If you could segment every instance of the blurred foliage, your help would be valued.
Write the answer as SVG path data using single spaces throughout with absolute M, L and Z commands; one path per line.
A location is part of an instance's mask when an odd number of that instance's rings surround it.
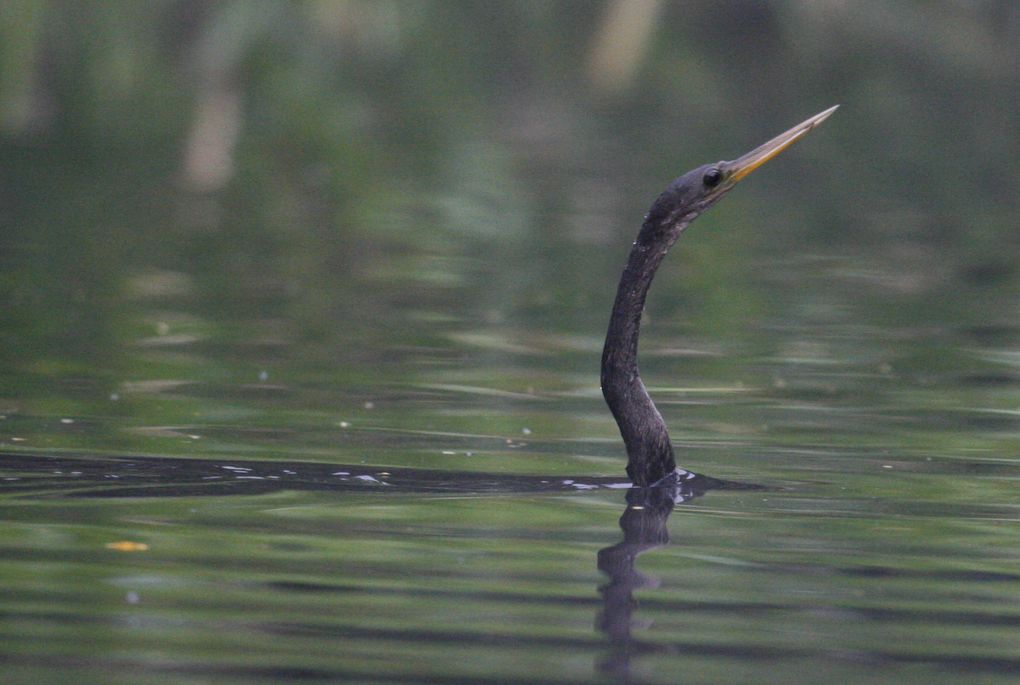
M 235 386 L 268 369 L 314 407 L 324 386 L 341 407 L 354 408 L 379 384 L 441 383 L 511 392 L 591 391 L 601 331 L 625 250 L 649 201 L 672 176 L 705 160 L 735 156 L 833 102 L 843 107 L 825 127 L 698 222 L 661 275 L 650 300 L 646 363 L 653 376 L 724 388 L 748 382 L 766 403 L 804 397 L 897 405 L 903 392 L 915 409 L 946 403 L 930 386 L 954 388 L 956 404 L 1014 407 L 1020 236 L 1016 228 L 1020 112 L 1016 96 L 1020 13 L 1013 2 L 607 2 L 163 1 L 19 2 L 0 5 L 0 159 L 0 371 L 8 414 L 103 413 L 128 382 L 167 380 Z M 165 389 L 116 410 L 142 423 L 222 413 L 225 396 L 193 390 L 166 402 Z M 238 414 L 279 422 L 280 413 L 235 397 Z M 571 406 L 571 416 L 545 419 L 567 433 L 593 429 Z M 521 421 L 497 418 L 508 405 L 489 396 L 486 418 L 515 433 Z M 955 385 L 962 378 L 1000 378 L 972 393 Z M 390 422 L 433 425 L 437 418 L 400 414 Z M 484 421 L 468 409 L 456 427 Z M 613 434 L 603 411 L 597 429 Z

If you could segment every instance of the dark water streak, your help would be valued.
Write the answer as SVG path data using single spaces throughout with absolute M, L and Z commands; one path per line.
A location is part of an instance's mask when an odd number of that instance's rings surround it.
M 503 494 L 580 492 L 596 489 L 630 489 L 630 484 L 619 478 L 597 477 L 544 477 L 408 468 L 367 468 L 363 465 L 243 460 L 184 459 L 167 457 L 104 457 L 33 454 L 29 453 L 4 453 L 0 464 L 1 492 L 39 497 L 102 497 L 107 498 L 251 495 L 288 490 L 340 492 L 397 491 L 407 494 Z M 689 473 L 690 479 L 680 486 L 661 488 L 664 493 L 683 498 L 696 489 L 701 493 L 709 488 L 762 489 L 755 485 L 723 481 Z

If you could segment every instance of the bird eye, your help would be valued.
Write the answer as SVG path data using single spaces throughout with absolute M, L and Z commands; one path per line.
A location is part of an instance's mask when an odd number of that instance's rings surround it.
M 718 168 L 711 168 L 704 174 L 703 181 L 704 185 L 710 188 L 718 185 L 722 179 L 722 174 Z

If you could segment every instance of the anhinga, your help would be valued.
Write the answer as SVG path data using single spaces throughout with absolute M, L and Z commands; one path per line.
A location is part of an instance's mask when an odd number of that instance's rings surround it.
M 750 173 L 789 147 L 832 114 L 838 105 L 810 118 L 736 160 L 719 162 L 699 167 L 674 180 L 652 205 L 635 240 L 619 284 L 602 356 L 601 381 L 603 394 L 617 422 L 628 453 L 627 474 L 636 486 L 647 486 L 678 477 L 673 450 L 665 424 L 640 378 L 637 361 L 639 329 L 647 293 L 656 271 L 669 250 L 689 224 Z

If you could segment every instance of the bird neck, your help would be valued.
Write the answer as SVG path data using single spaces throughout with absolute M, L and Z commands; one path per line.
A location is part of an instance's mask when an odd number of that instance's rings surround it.
M 679 235 L 679 231 L 663 240 L 646 239 L 651 232 L 647 223 L 635 242 L 619 284 L 603 351 L 601 371 L 602 392 L 618 425 L 628 453 L 627 474 L 635 484 L 641 486 L 650 485 L 672 473 L 676 467 L 674 454 L 665 423 L 640 378 L 637 360 L 640 325 L 647 294 L 656 271 L 668 251 Z

